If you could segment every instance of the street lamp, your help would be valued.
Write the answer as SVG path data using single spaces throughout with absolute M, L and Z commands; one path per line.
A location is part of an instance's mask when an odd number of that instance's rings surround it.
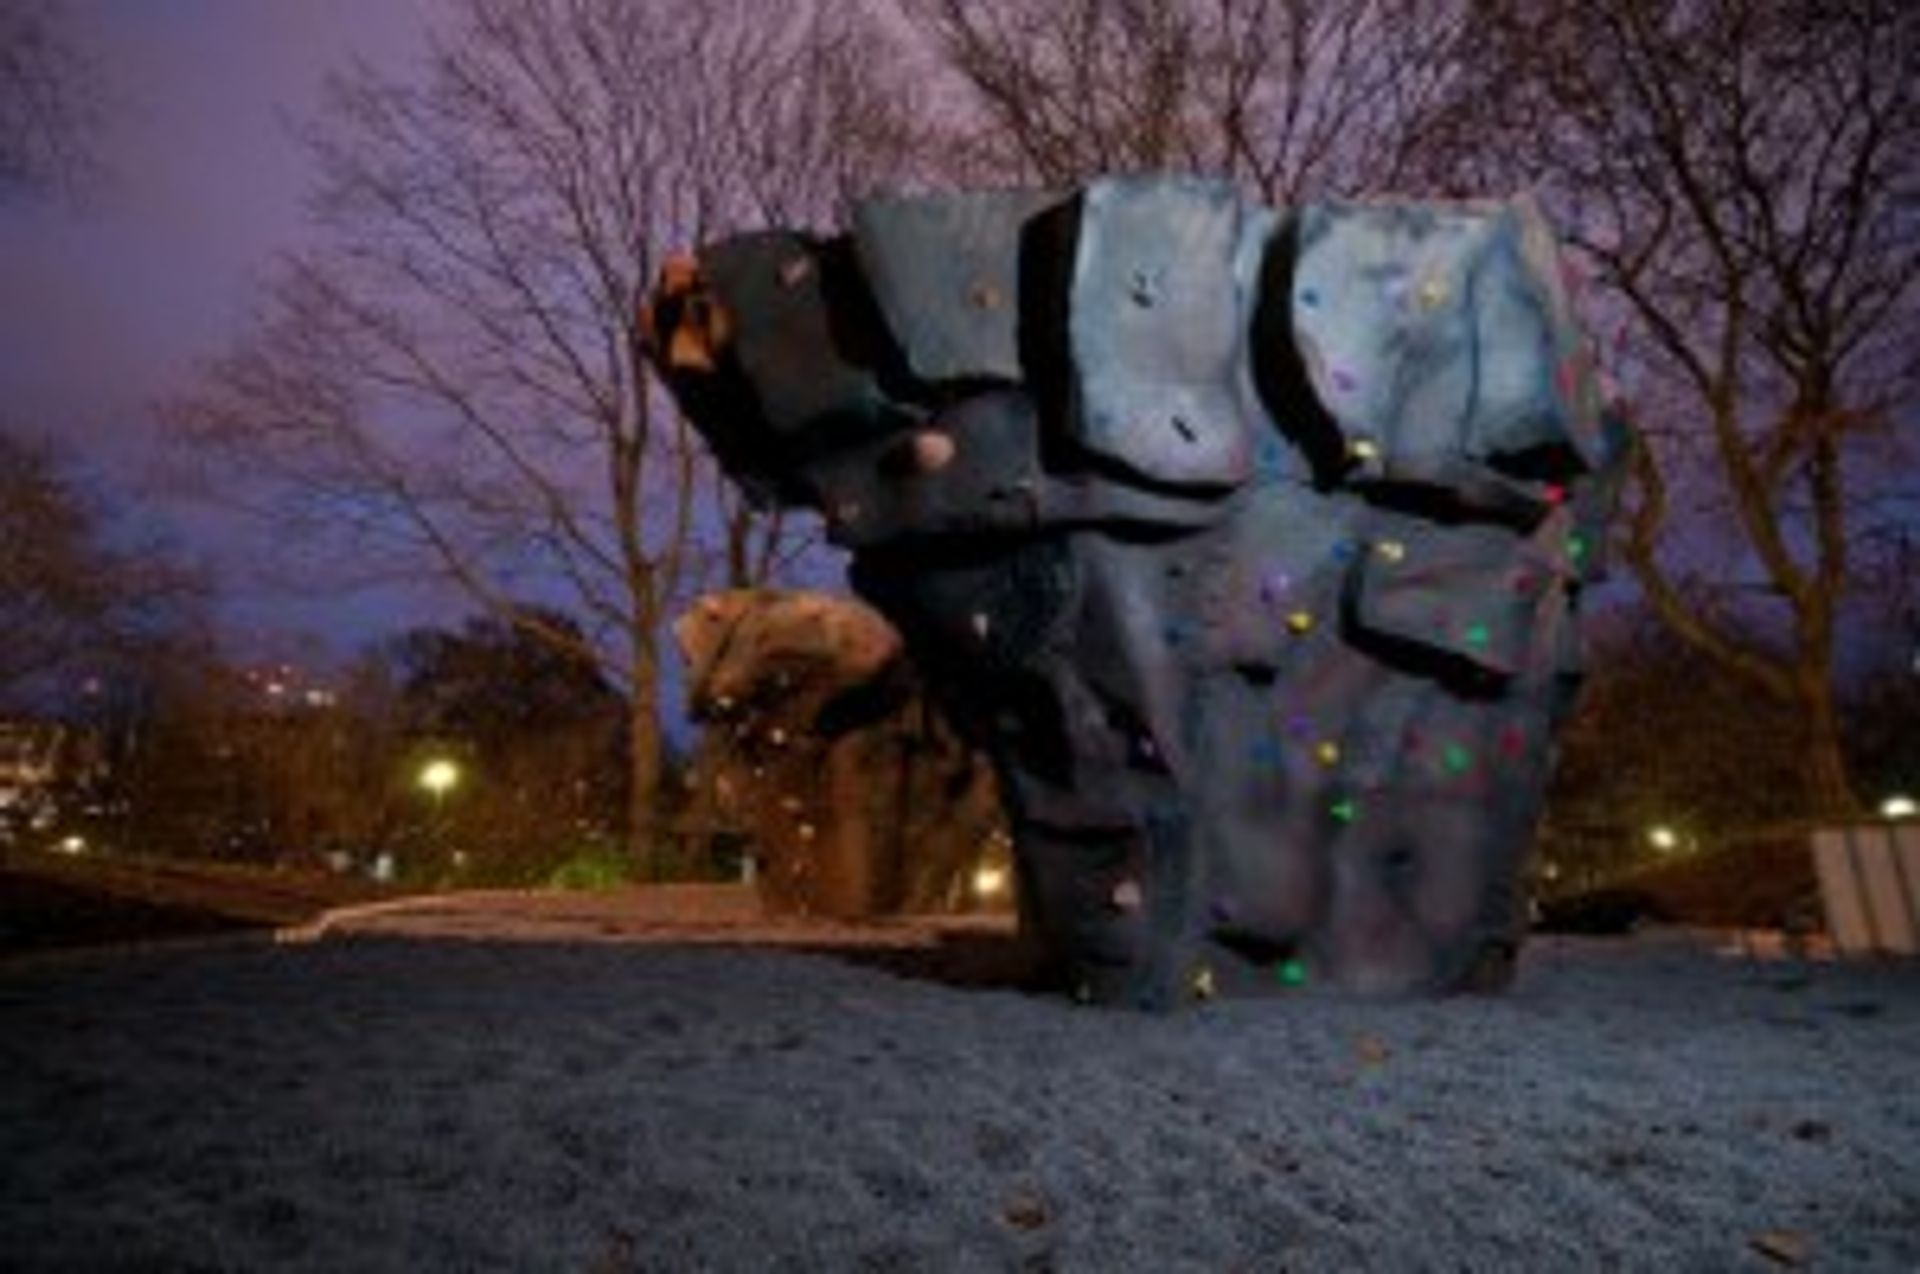
M 447 831 L 444 809 L 446 795 L 460 784 L 462 773 L 459 765 L 450 759 L 442 757 L 428 760 L 421 768 L 417 776 L 418 785 L 432 797 L 434 810 L 432 838 L 436 848 L 444 849 Z
M 1677 848 L 1680 842 L 1678 833 L 1671 827 L 1666 825 L 1656 825 L 1648 830 L 1647 837 L 1648 842 L 1654 849 L 1667 854 Z
M 1003 868 L 992 865 L 982 865 L 976 869 L 972 881 L 974 892 L 983 899 L 995 897 L 1006 888 L 1006 874 Z
M 1880 806 L 1880 815 L 1889 820 L 1897 820 L 1911 818 L 1920 813 L 1920 803 L 1910 796 L 1903 794 L 1895 794 L 1887 797 Z
M 436 758 L 423 765 L 417 779 L 419 786 L 433 796 L 437 809 L 447 794 L 460 783 L 461 770 L 455 761 L 444 758 Z

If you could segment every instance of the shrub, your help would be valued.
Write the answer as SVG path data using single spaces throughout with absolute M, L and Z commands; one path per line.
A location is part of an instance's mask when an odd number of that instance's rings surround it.
M 547 880 L 550 887 L 560 889 L 597 891 L 615 888 L 633 879 L 633 865 L 629 857 L 620 852 L 604 848 L 595 848 L 576 853 L 553 871 Z

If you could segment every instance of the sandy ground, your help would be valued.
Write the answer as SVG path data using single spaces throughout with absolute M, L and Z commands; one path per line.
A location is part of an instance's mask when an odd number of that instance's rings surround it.
M 605 900 L 501 898 L 349 913 L 291 936 L 0 963 L 0 1269 L 1026 1270 L 1920 1270 L 1920 968 L 1726 958 L 1690 935 L 1534 940 L 1515 990 L 1502 998 L 1389 1003 L 1342 1001 L 1307 992 L 1209 1005 L 1166 1019 L 1082 1008 L 1008 987 L 992 923 L 857 934 L 771 930 L 716 893 L 690 921 Z

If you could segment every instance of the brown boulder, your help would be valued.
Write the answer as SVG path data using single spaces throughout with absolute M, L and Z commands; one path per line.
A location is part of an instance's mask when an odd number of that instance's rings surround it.
M 991 768 L 930 705 L 906 661 L 901 638 L 877 612 L 855 601 L 809 592 L 738 590 L 703 597 L 673 625 L 688 671 L 690 714 L 703 730 L 691 771 L 692 798 L 686 822 L 693 838 L 744 837 L 769 910 L 852 918 L 898 912 L 948 910 L 973 905 L 973 869 L 988 858 L 1004 859 L 1006 840 Z

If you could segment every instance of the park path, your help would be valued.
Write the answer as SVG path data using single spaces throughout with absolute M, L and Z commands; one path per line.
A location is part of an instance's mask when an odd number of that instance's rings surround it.
M 305 923 L 281 928 L 275 934 L 279 942 L 296 943 L 350 935 L 493 941 L 867 946 L 920 948 L 939 945 L 945 935 L 957 933 L 1013 934 L 1011 914 L 888 917 L 854 923 L 821 917 L 768 917 L 753 886 L 741 884 L 668 884 L 586 892 L 539 890 L 484 890 L 390 899 L 332 909 Z

